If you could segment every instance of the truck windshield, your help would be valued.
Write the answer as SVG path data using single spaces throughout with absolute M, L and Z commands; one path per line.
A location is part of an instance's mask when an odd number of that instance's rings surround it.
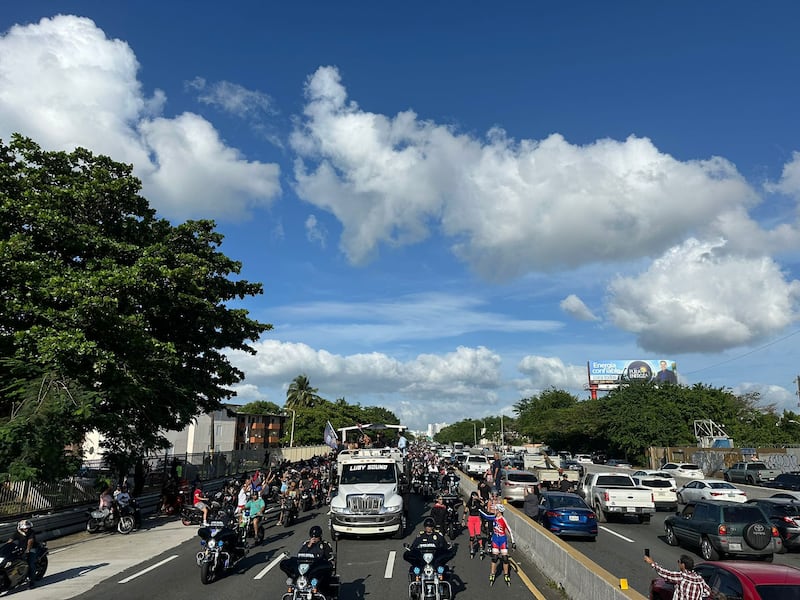
M 369 463 L 365 464 L 357 464 L 343 465 L 342 475 L 340 479 L 340 484 L 356 484 L 373 483 L 377 484 L 396 483 L 396 475 L 394 463 Z

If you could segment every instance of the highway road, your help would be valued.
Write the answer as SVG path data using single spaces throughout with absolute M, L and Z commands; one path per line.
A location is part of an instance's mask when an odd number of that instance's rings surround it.
M 195 527 L 185 527 L 175 519 L 154 518 L 146 520 L 144 529 L 125 536 L 117 534 L 78 534 L 50 542 L 50 569 L 37 589 L 24 592 L 26 600 L 52 599 L 109 600 L 144 599 L 196 600 L 205 596 L 217 600 L 252 598 L 279 598 L 285 591 L 285 576 L 277 566 L 284 552 L 294 553 L 305 539 L 311 524 L 320 524 L 327 533 L 327 510 L 303 513 L 297 525 L 287 529 L 270 524 L 265 542 L 253 549 L 234 573 L 209 585 L 202 585 L 195 558 L 199 545 Z M 377 600 L 407 598 L 408 566 L 402 559 L 403 540 L 379 538 L 344 538 L 335 545 L 341 585 L 340 600 Z M 500 594 L 507 600 L 564 600 L 558 591 L 548 587 L 546 578 L 520 555 L 522 573 L 514 576 L 510 588 L 499 580 L 490 588 L 488 580 L 490 560 L 469 559 L 466 535 L 462 534 L 454 540 L 460 547 L 454 562 L 455 574 L 453 585 L 456 598 L 466 600 L 484 599 L 489 593 Z M 418 525 L 405 541 L 411 542 L 427 509 L 420 499 L 412 497 L 411 520 Z
M 220 600 L 256 597 L 277 597 L 285 591 L 285 577 L 277 565 L 285 552 L 294 553 L 304 540 L 311 525 L 318 524 L 328 531 L 326 509 L 303 514 L 299 523 L 290 529 L 270 525 L 265 543 L 252 549 L 250 554 L 231 575 L 208 586 L 202 585 L 195 557 L 199 544 L 195 527 L 184 527 L 178 520 L 155 517 L 146 520 L 144 528 L 125 537 L 115 533 L 90 535 L 84 533 L 50 541 L 50 569 L 38 589 L 24 592 L 26 599 L 65 600 L 70 597 L 85 600 L 167 599 L 192 600 L 205 596 Z M 569 540 L 565 542 L 616 577 L 627 579 L 630 588 L 646 595 L 654 573 L 642 560 L 643 548 L 650 548 L 653 558 L 669 568 L 675 567 L 680 554 L 687 553 L 701 560 L 696 551 L 668 546 L 664 540 L 663 519 L 670 513 L 658 512 L 648 526 L 628 519 L 601 524 L 597 541 Z M 336 545 L 338 571 L 342 581 L 340 600 L 377 600 L 407 598 L 407 565 L 402 559 L 402 540 L 379 538 L 344 539 Z M 491 589 L 488 582 L 489 560 L 469 559 L 466 534 L 461 534 L 455 541 L 460 547 L 453 564 L 455 568 L 454 592 L 457 598 L 465 600 L 482 599 L 488 594 L 502 594 L 506 600 L 564 600 L 561 595 L 521 552 L 514 553 L 523 571 L 514 577 L 510 589 L 498 581 Z M 404 541 L 412 540 L 428 507 L 419 499 L 412 497 L 411 520 L 417 525 Z M 775 556 L 775 562 L 800 567 L 800 553 L 794 552 Z M 770 496 L 774 490 L 742 485 L 749 497 Z M 612 470 L 592 464 L 592 471 Z
M 670 546 L 665 542 L 663 520 L 672 513 L 662 511 L 655 514 L 649 524 L 638 524 L 634 519 L 616 520 L 599 525 L 600 531 L 596 542 L 576 540 L 565 540 L 568 544 L 617 577 L 627 579 L 630 587 L 647 596 L 650 582 L 654 576 L 654 571 L 643 562 L 643 553 L 645 548 L 649 548 L 652 558 L 667 568 L 677 569 L 677 559 L 684 553 L 694 557 L 697 562 L 703 561 L 697 550 Z M 754 486 L 735 484 L 747 492 L 748 498 L 765 497 L 771 496 L 776 490 Z M 800 553 L 796 552 L 775 555 L 774 562 L 785 564 L 800 568 Z M 591 472 L 633 472 L 629 469 L 605 468 L 601 465 L 586 465 Z M 678 478 L 678 486 L 689 480 Z

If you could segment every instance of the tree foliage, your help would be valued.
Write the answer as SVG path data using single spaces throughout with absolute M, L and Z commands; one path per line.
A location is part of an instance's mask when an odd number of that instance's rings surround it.
M 45 403 L 67 427 L 68 438 L 75 438 L 94 428 L 105 436 L 109 450 L 136 455 L 164 445 L 160 430 L 181 429 L 201 412 L 219 409 L 244 374 L 231 365 L 225 354 L 228 349 L 254 352 L 248 344 L 272 326 L 249 319 L 245 310 L 228 307 L 228 303 L 262 293 L 262 285 L 237 278 L 242 266 L 218 251 L 223 239 L 211 221 L 189 221 L 175 226 L 157 216 L 139 192 L 142 184 L 132 174 L 132 167 L 79 148 L 71 153 L 42 151 L 33 141 L 15 135 L 8 146 L 0 142 L 0 267 L 4 280 L 0 302 L 0 355 L 34 368 L 23 375 L 9 363 L 0 364 L 0 438 L 20 452 L 29 428 L 20 426 L 20 418 L 31 424 L 29 413 L 13 410 L 24 389 L 33 390 L 49 381 L 63 381 L 66 387 L 54 388 Z M 66 388 L 78 404 L 65 399 Z M 38 474 L 44 474 L 44 467 L 33 467 Z
M 318 389 L 311 387 L 308 377 L 304 374 L 300 374 L 290 384 L 287 389 L 286 408 L 292 409 L 305 408 L 312 408 L 318 404 L 322 400 L 318 393 Z

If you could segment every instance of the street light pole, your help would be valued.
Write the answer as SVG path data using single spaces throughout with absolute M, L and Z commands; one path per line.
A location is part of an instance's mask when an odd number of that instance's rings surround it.
M 294 439 L 295 420 L 296 416 L 296 410 L 289 408 L 285 408 L 285 410 L 291 411 L 292 415 L 292 418 L 290 434 L 290 443 L 289 447 L 291 448 L 293 447 Z
M 476 448 L 478 444 L 477 431 L 477 427 L 475 422 L 473 422 L 474 436 L 474 445 Z

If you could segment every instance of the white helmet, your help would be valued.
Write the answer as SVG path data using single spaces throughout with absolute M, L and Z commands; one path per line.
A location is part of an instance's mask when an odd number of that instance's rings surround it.
M 18 522 L 17 528 L 20 532 L 24 532 L 30 529 L 32 529 L 33 526 L 30 520 L 27 520 L 23 519 Z
M 504 513 L 505 511 L 505 507 L 501 504 L 496 504 L 495 506 L 495 510 L 501 513 Z

